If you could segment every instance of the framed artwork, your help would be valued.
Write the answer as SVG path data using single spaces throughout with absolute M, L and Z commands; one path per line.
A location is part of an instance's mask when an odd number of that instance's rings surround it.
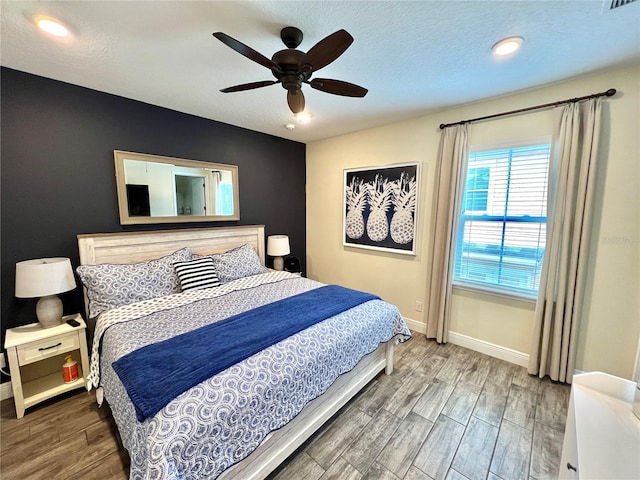
M 344 170 L 343 189 L 344 193 L 343 210 L 343 245 L 410 255 L 416 255 L 416 228 L 420 166 L 420 162 L 413 162 L 375 167 Z

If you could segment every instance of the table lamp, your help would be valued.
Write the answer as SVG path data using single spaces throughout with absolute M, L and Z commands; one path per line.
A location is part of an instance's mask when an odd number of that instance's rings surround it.
M 284 266 L 284 261 L 283 256 L 288 255 L 290 251 L 289 239 L 287 235 L 272 235 L 268 237 L 267 248 L 267 254 L 274 257 L 273 266 L 275 270 L 283 271 Z
M 16 266 L 15 296 L 19 298 L 35 298 L 40 297 L 36 305 L 36 315 L 42 328 L 49 328 L 61 324 L 63 309 L 62 301 L 58 298 L 57 294 L 72 290 L 77 287 L 69 258 L 45 258 L 18 262 Z

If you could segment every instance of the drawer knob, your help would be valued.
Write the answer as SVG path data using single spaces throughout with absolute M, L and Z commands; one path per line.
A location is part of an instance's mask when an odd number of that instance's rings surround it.
M 566 466 L 568 470 L 576 471 L 577 473 L 577 471 L 576 467 L 575 467 L 568 462 Z
M 62 342 L 58 342 L 57 344 L 47 347 L 42 347 L 37 350 L 42 351 L 48 350 L 54 348 L 55 348 L 62 345 Z

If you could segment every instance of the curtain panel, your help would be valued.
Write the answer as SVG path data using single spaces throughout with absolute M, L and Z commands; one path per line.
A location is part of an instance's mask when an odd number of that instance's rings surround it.
M 550 187 L 547 238 L 537 302 L 534 317 L 534 325 L 528 369 L 529 373 L 543 377 L 548 374 L 552 380 L 571 383 L 575 364 L 577 336 L 584 295 L 589 240 L 592 223 L 598 147 L 600 134 L 601 97 L 582 102 L 570 103 L 554 110 L 554 129 Z
M 427 316 L 427 338 L 434 338 L 440 343 L 446 343 L 448 338 L 451 298 L 452 280 L 456 227 L 459 216 L 462 197 L 461 192 L 464 187 L 465 170 L 468 153 L 468 131 L 467 124 L 450 126 L 442 130 L 438 153 L 436 176 L 437 181 L 433 214 L 434 222 L 431 257 L 431 273 L 429 287 L 429 296 Z

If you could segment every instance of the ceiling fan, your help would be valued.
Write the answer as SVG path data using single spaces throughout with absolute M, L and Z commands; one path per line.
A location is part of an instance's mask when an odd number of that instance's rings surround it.
M 303 37 L 302 31 L 295 27 L 288 26 L 281 30 L 281 39 L 288 48 L 276 52 L 270 59 L 244 44 L 221 32 L 212 33 L 215 37 L 237 52 L 253 61 L 270 69 L 276 80 L 267 80 L 238 85 L 222 89 L 221 92 L 227 93 L 248 90 L 268 86 L 279 83 L 287 90 L 287 100 L 290 110 L 295 114 L 302 112 L 305 107 L 305 99 L 301 88 L 303 83 L 308 84 L 314 89 L 332 94 L 351 97 L 363 97 L 368 93 L 367 89 L 357 85 L 343 81 L 324 78 L 311 78 L 314 73 L 337 59 L 353 43 L 353 37 L 346 31 L 342 29 L 321 40 L 306 53 L 296 49 L 302 41 Z

